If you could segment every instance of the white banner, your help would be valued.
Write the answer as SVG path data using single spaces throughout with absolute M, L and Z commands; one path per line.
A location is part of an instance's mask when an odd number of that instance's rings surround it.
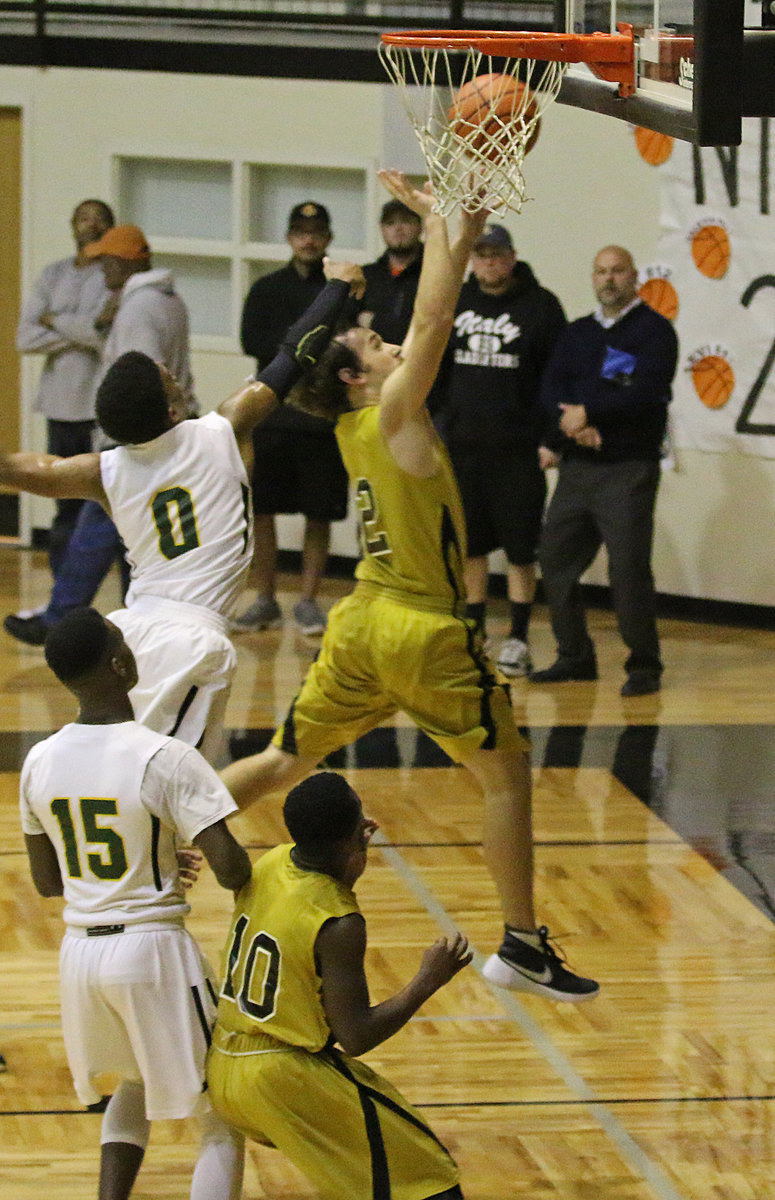
M 680 348 L 671 414 L 671 432 L 674 446 L 720 452 L 731 451 L 775 458 L 775 223 L 775 192 L 770 181 L 770 162 L 775 168 L 775 121 L 764 119 L 744 119 L 742 146 L 733 148 L 700 148 L 643 130 L 635 130 L 636 149 L 661 174 L 661 229 L 657 261 L 641 269 L 641 293 L 648 302 L 675 322 Z

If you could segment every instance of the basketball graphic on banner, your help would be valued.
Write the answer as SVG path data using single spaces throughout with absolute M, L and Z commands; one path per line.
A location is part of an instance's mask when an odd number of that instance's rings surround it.
M 678 296 L 674 286 L 668 279 L 660 277 L 652 277 L 641 284 L 638 290 L 640 297 L 644 303 L 669 320 L 674 321 L 678 315 L 679 307 Z
M 634 128 L 634 135 L 636 147 L 640 155 L 647 164 L 654 166 L 659 166 L 666 162 L 672 153 L 674 142 L 673 137 L 639 126 Z
M 723 355 L 712 354 L 706 355 L 691 363 L 690 369 L 695 390 L 699 398 L 705 406 L 711 409 L 720 409 L 726 404 L 733 392 L 735 383 L 734 372 L 728 360 Z
M 722 224 L 710 223 L 700 225 L 691 231 L 691 253 L 698 270 L 707 277 L 713 279 L 722 279 L 730 266 L 731 250 L 729 238 L 726 228 Z

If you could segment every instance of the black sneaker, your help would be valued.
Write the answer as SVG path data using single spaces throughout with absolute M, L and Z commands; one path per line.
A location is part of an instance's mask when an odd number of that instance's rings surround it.
M 33 646 L 42 646 L 45 642 L 49 627 L 38 614 L 25 618 L 12 614 L 4 619 L 3 625 L 6 632 L 18 640 Z
M 595 659 L 575 659 L 559 657 L 550 667 L 539 670 L 533 670 L 528 675 L 528 679 L 534 683 L 552 683 L 574 681 L 593 681 L 598 678 L 597 667 Z
M 518 935 L 506 930 L 503 941 L 498 952 L 489 958 L 483 970 L 484 977 L 499 986 L 572 1003 L 578 1003 L 594 997 L 599 993 L 599 985 L 593 980 L 576 975 L 567 969 L 556 950 L 549 943 L 548 929 L 543 925 L 537 931 L 540 941 L 540 947 L 536 948 L 521 939 Z
M 661 687 L 661 677 L 658 671 L 643 669 L 633 669 L 621 689 L 621 695 L 625 697 L 630 696 L 636 696 L 653 694 L 659 692 Z

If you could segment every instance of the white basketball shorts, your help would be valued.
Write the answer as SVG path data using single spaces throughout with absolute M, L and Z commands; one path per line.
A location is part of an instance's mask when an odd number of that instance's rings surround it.
M 147 930 L 89 937 L 67 931 L 60 950 L 61 1010 L 66 1054 L 78 1097 L 85 1106 L 99 1101 L 102 1094 L 94 1084 L 104 1074 L 145 1083 L 146 1115 L 149 1120 L 181 1118 L 207 1111 L 209 1105 L 203 1093 L 206 1055 L 215 1014 L 216 994 L 213 973 L 194 940 L 184 928 Z
M 130 697 L 137 721 L 158 732 L 177 737 L 198 749 L 209 762 L 216 763 L 222 750 L 224 716 L 236 664 L 236 651 L 226 631 L 225 620 L 205 609 L 173 602 L 142 597 L 129 608 L 110 613 L 108 618 L 121 629 L 136 658 L 139 680 Z

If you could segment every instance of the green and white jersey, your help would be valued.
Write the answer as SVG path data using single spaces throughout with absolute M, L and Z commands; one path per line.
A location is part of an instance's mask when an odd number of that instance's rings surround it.
M 71 926 L 124 925 L 182 919 L 189 910 L 179 875 L 176 853 L 177 840 L 187 843 L 209 826 L 236 811 L 236 804 L 215 772 L 194 748 L 131 721 L 107 725 L 70 724 L 32 749 L 24 762 L 20 781 L 20 805 L 23 831 L 30 835 L 47 834 L 56 851 L 64 884 L 64 921 Z
M 150 442 L 137 445 L 122 445 L 100 453 L 101 480 L 110 502 L 112 518 L 127 548 L 132 580 L 126 602 L 128 607 L 142 595 L 199 606 L 228 618 L 242 589 L 252 556 L 252 509 L 249 482 L 231 424 L 214 411 L 202 418 L 183 421 Z

